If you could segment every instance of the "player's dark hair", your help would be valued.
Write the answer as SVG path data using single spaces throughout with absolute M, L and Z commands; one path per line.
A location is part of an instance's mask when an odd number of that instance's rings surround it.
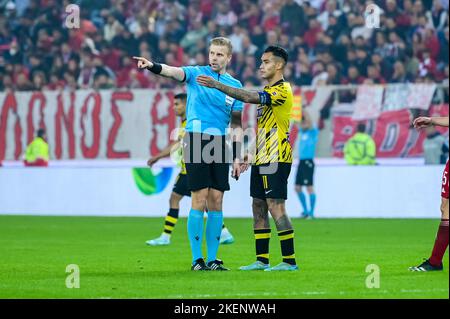
M 287 51 L 283 48 L 279 46 L 270 46 L 265 49 L 264 53 L 268 53 L 270 52 L 275 56 L 282 58 L 286 64 L 288 60 L 288 55 Z
M 36 135 L 37 133 L 37 137 L 42 138 L 43 138 L 46 132 L 45 133 L 45 129 L 41 128 L 39 130 L 38 128 Z
M 179 99 L 185 101 L 187 100 L 187 94 L 185 93 L 178 93 L 180 94 L 176 94 L 174 97 L 174 99 Z

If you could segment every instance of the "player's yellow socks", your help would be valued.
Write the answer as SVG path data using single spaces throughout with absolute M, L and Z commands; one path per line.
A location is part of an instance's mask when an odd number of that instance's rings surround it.
M 278 234 L 280 241 L 281 249 L 283 258 L 283 262 L 285 262 L 292 265 L 296 265 L 295 257 L 294 242 L 294 229 L 289 229 L 291 230 L 287 230 L 279 231 Z
M 269 264 L 269 244 L 271 236 L 271 230 L 270 228 L 268 229 L 254 229 L 256 252 L 256 254 L 257 260 L 260 261 L 265 264 Z

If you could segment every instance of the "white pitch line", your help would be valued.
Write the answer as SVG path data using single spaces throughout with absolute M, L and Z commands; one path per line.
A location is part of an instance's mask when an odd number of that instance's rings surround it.
M 311 295 L 317 295 L 336 294 L 343 295 L 351 293 L 347 291 L 339 291 L 335 292 L 331 291 L 330 292 L 318 291 L 306 291 L 304 292 L 278 293 L 272 292 L 274 293 L 247 293 L 225 294 L 206 294 L 184 295 L 170 295 L 166 298 L 171 298 L 175 299 L 182 298 L 202 298 L 225 297 L 241 297 L 264 296 L 288 296 Z M 374 295 L 378 294 L 401 293 L 418 293 L 441 292 L 448 292 L 448 289 L 436 289 L 422 290 L 418 289 L 412 290 L 407 290 L 403 289 L 399 291 L 380 290 L 372 289 L 370 290 Z M 353 294 L 355 292 L 350 292 Z

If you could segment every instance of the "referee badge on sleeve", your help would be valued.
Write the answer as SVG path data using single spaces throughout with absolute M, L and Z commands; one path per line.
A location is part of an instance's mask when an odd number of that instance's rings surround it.
M 234 103 L 235 99 L 231 97 L 226 95 L 225 100 L 227 106 L 232 107 L 233 103 Z

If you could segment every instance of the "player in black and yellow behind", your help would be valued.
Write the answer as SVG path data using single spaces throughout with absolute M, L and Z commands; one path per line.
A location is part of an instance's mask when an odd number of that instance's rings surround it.
M 249 152 L 242 161 L 242 171 L 246 170 L 250 162 L 252 163 L 250 192 L 253 199 L 254 233 L 256 244 L 256 262 L 240 268 L 242 270 L 287 271 L 299 270 L 295 258 L 294 239 L 294 231 L 290 220 L 286 212 L 285 203 L 287 199 L 287 185 L 292 163 L 292 150 L 289 140 L 289 125 L 292 107 L 293 96 L 290 84 L 284 80 L 283 74 L 288 58 L 287 52 L 279 46 L 268 46 L 261 58 L 260 74 L 268 83 L 262 92 L 256 92 L 227 86 L 207 76 L 197 76 L 197 82 L 201 85 L 217 89 L 238 100 L 249 103 L 259 104 L 257 112 L 257 134 L 254 155 Z M 269 216 L 269 211 L 275 221 L 281 246 L 283 261 L 276 266 L 270 268 L 269 259 L 269 242 L 271 235 Z
M 174 185 L 169 201 L 170 209 L 164 220 L 164 226 L 162 234 L 158 237 L 154 239 L 146 241 L 146 244 L 152 246 L 164 246 L 170 244 L 172 233 L 177 223 L 179 215 L 180 203 L 184 196 L 191 197 L 191 193 L 188 187 L 186 166 L 183 160 L 181 143 L 185 135 L 186 119 L 186 111 L 187 93 L 180 93 L 174 96 L 174 107 L 175 115 L 181 119 L 181 126 L 178 130 L 177 139 L 170 144 L 156 156 L 148 160 L 147 164 L 151 167 L 161 159 L 169 156 L 173 152 L 175 159 L 181 167 L 181 170 Z M 220 239 L 220 244 L 232 244 L 235 239 L 223 223 Z

